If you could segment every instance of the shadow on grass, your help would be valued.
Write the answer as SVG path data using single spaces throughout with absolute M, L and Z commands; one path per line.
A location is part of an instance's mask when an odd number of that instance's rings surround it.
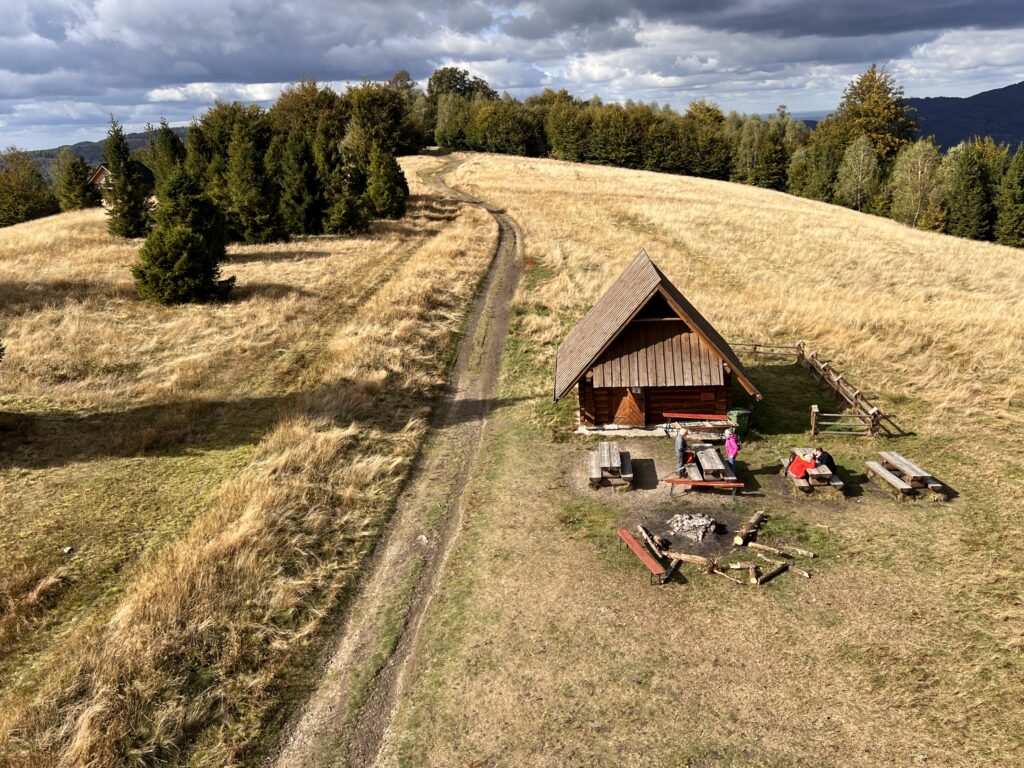
M 262 282 L 251 282 L 247 281 L 237 283 L 225 299 L 228 303 L 248 300 L 254 298 L 264 298 L 279 299 L 288 297 L 293 295 L 304 298 L 314 298 L 320 295 L 315 292 L 299 287 L 282 283 Z M 229 274 L 229 269 L 225 271 Z
M 810 405 L 818 404 L 823 410 L 832 412 L 839 407 L 830 393 L 820 387 L 802 366 L 796 363 L 783 364 L 766 364 L 751 366 L 746 369 L 764 397 L 753 409 L 753 422 L 758 432 L 764 435 L 798 434 L 810 430 Z M 744 392 L 743 397 L 749 408 L 754 404 Z
M 51 307 L 60 306 L 69 301 L 82 302 L 90 299 L 113 300 L 121 299 L 138 300 L 138 294 L 130 283 L 114 283 L 85 280 L 59 280 L 43 282 L 11 281 L 0 281 L 0 308 L 4 315 L 15 316 Z
M 333 254 L 329 251 L 319 251 L 315 250 L 293 251 L 282 250 L 282 251 L 248 252 L 232 254 L 224 261 L 222 266 L 227 269 L 234 264 L 285 262 L 295 262 L 326 258 Z

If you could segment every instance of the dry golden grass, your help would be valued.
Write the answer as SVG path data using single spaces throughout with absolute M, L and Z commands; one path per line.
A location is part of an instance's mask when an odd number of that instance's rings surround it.
M 384 764 L 564 766 L 1018 765 L 1024 762 L 1024 603 L 1020 591 L 1024 570 L 1019 520 L 1023 510 L 1024 254 L 1010 249 L 909 230 L 889 221 L 758 189 L 704 180 L 497 156 L 470 155 L 448 181 L 508 210 L 524 229 L 528 266 L 499 397 L 533 397 L 496 413 L 484 450 L 485 464 L 471 486 L 471 514 L 443 591 L 434 603 L 409 700 L 401 709 Z M 878 399 L 912 435 L 890 440 L 834 439 L 828 443 L 858 485 L 864 461 L 880 450 L 898 450 L 938 474 L 961 494 L 949 504 L 897 503 L 871 488 L 844 502 L 797 498 L 770 469 L 786 446 L 806 444 L 807 406 L 823 397 L 797 368 L 771 364 L 751 369 L 767 396 L 759 412 L 762 434 L 743 449 L 762 495 L 740 501 L 734 515 L 767 509 L 771 520 L 764 536 L 795 537 L 819 551 L 810 582 L 789 576 L 756 591 L 688 572 L 688 583 L 649 589 L 641 564 L 615 544 L 614 530 L 628 517 L 621 503 L 582 498 L 564 474 L 580 464 L 585 441 L 555 442 L 575 403 L 550 408 L 550 363 L 556 344 L 642 247 L 728 339 L 810 342 Z M 663 467 L 672 450 L 655 442 L 648 448 Z M 697 497 L 675 503 L 681 510 L 715 506 Z M 671 508 L 658 496 L 651 510 Z
M 6 564 L 0 579 L 0 764 L 26 766 L 180 763 L 223 766 L 251 759 L 272 735 L 267 725 L 300 690 L 315 630 L 332 617 L 391 508 L 395 492 L 425 432 L 427 414 L 450 359 L 451 345 L 496 241 L 494 222 L 476 208 L 451 209 L 421 195 L 401 222 L 376 224 L 372 235 L 358 239 L 314 238 L 283 245 L 234 249 L 224 273 L 238 276 L 237 295 L 222 305 L 163 308 L 138 302 L 132 294 L 127 269 L 137 246 L 109 242 L 100 211 L 67 215 L 0 231 L 0 327 L 9 352 L 0 377 L 3 453 L 0 463 L 0 543 Z M 58 551 L 66 542 L 79 550 L 69 559 Z

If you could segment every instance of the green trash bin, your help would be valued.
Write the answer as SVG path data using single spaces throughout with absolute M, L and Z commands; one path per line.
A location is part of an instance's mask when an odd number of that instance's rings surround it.
M 740 436 L 746 436 L 749 430 L 751 411 L 747 409 L 731 409 L 726 413 L 730 420 L 737 424 L 736 433 Z

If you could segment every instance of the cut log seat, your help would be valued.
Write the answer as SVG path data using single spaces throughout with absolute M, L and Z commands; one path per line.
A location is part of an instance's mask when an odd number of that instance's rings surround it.
M 650 571 L 651 579 L 651 583 L 663 583 L 666 578 L 666 570 L 662 564 L 655 559 L 647 549 L 642 546 L 628 530 L 624 529 L 620 529 L 616 532 L 622 540 Z
M 591 450 L 589 453 L 589 481 L 592 487 L 596 488 L 600 485 L 602 478 L 602 473 L 600 455 L 599 450 Z
M 910 494 L 913 490 L 911 485 L 888 470 L 877 462 L 869 461 L 866 464 L 868 474 L 872 476 L 877 476 L 899 491 L 905 494 Z

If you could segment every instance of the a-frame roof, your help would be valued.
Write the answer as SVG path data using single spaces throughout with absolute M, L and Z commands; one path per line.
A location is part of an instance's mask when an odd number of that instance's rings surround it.
M 556 352 L 554 396 L 556 401 L 568 393 L 629 323 L 657 293 L 661 294 L 682 320 L 722 358 L 747 392 L 759 399 L 761 395 L 727 342 L 668 279 L 642 249 L 626 269 L 565 339 Z

